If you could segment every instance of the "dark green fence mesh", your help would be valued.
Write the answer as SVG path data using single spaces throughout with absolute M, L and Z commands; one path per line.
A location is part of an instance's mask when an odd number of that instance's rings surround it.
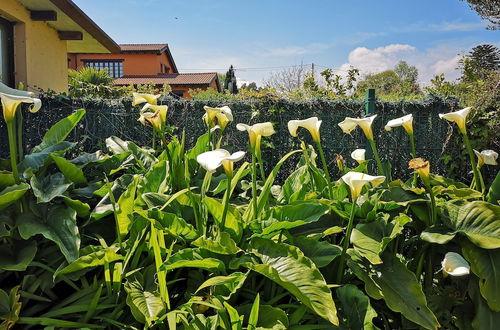
M 315 115 L 322 120 L 321 132 L 322 142 L 329 165 L 335 178 L 339 178 L 335 163 L 335 154 L 341 154 L 352 167 L 354 163 L 349 154 L 356 148 L 369 148 L 360 129 L 356 129 L 351 136 L 344 134 L 338 125 L 346 116 L 359 117 L 364 115 L 365 102 L 361 100 L 314 100 L 300 101 L 278 100 L 244 100 L 223 104 L 206 101 L 176 99 L 167 97 L 161 103 L 169 105 L 168 124 L 177 127 L 174 134 L 180 135 L 184 129 L 186 136 L 186 145 L 193 146 L 197 138 L 207 130 L 201 118 L 204 113 L 203 105 L 217 106 L 226 105 L 231 107 L 235 120 L 227 128 L 222 147 L 232 151 L 245 150 L 248 142 L 247 133 L 236 130 L 236 123 L 254 123 L 268 121 L 274 122 L 277 134 L 265 139 L 269 144 L 264 144 L 263 154 L 268 166 L 273 165 L 286 153 L 299 147 L 299 139 L 290 137 L 287 127 L 287 121 L 294 119 L 304 119 Z M 151 145 L 151 129 L 143 126 L 137 121 L 139 107 L 131 107 L 131 99 L 111 100 L 71 100 L 59 97 L 43 98 L 43 109 L 35 114 L 24 112 L 24 139 L 28 150 L 39 143 L 43 135 L 54 123 L 80 108 L 86 109 L 87 114 L 67 140 L 80 142 L 75 152 L 85 151 L 89 152 L 105 148 L 105 139 L 112 135 L 135 142 L 140 145 Z M 433 173 L 446 174 L 446 169 L 441 159 L 450 127 L 447 122 L 438 118 L 438 114 L 457 110 L 457 104 L 454 100 L 431 99 L 426 101 L 410 102 L 376 102 L 377 117 L 373 127 L 376 141 L 382 161 L 390 161 L 393 166 L 392 174 L 394 178 L 408 178 L 411 174 L 407 168 L 410 152 L 408 137 L 402 128 L 397 128 L 388 133 L 382 128 L 387 121 L 410 113 L 414 115 L 414 127 L 417 151 L 418 155 L 431 161 Z M 6 128 L 3 120 L 0 124 L 0 156 L 4 158 L 8 156 Z M 282 170 L 282 178 L 290 173 L 295 163 L 290 160 Z M 301 130 L 298 136 L 309 142 L 308 132 Z M 466 179 L 467 174 L 465 170 L 461 179 Z M 446 148 L 458 147 L 447 144 Z

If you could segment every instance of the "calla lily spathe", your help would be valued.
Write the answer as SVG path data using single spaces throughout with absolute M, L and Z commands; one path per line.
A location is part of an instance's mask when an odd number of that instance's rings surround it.
M 258 123 L 251 126 L 241 123 L 237 124 L 236 128 L 240 131 L 247 131 L 249 135 L 250 142 L 251 148 L 257 152 L 260 151 L 260 145 L 261 137 L 263 136 L 265 137 L 270 136 L 276 133 L 273 126 L 271 122 L 265 122 L 263 123 Z
M 365 184 L 370 183 L 375 187 L 384 182 L 386 178 L 385 176 L 373 176 L 366 174 L 358 172 L 353 172 L 351 171 L 341 177 L 342 181 L 343 181 L 349 186 L 353 200 L 357 199 L 360 194 L 362 189 Z
M 239 151 L 232 154 L 224 149 L 216 149 L 216 150 L 205 152 L 197 156 L 197 161 L 205 170 L 209 172 L 213 172 L 217 170 L 222 164 L 226 173 L 227 174 L 232 174 L 233 170 L 233 163 L 242 159 L 245 155 L 245 151 Z
M 41 107 L 41 99 L 35 98 L 29 96 L 15 95 L 0 93 L 0 95 L 3 111 L 3 115 L 6 122 L 9 123 L 13 121 L 15 117 L 16 112 L 18 108 L 21 103 L 29 103 L 33 104 L 29 107 L 29 111 L 33 113 L 37 112 Z M 31 93 L 25 92 L 28 95 L 33 94 Z
M 365 156 L 366 150 L 364 149 L 355 149 L 351 154 L 351 158 L 352 158 L 360 164 L 362 164 L 364 161 L 365 163 Z
M 209 128 L 212 128 L 219 124 L 220 130 L 224 130 L 227 125 L 233 120 L 232 110 L 228 106 L 224 106 L 219 108 L 214 107 L 204 106 L 204 110 L 207 112 L 202 117 L 205 122 Z
M 422 158 L 414 158 L 416 159 L 411 159 L 408 164 L 410 169 L 411 169 L 415 170 L 427 186 L 431 182 L 429 181 L 430 177 L 430 163 Z
M 365 135 L 369 140 L 373 140 L 372 124 L 377 115 L 374 115 L 369 117 L 363 118 L 354 118 L 346 117 L 345 120 L 338 124 L 340 126 L 344 133 L 349 134 L 358 126 L 362 129 Z
M 320 142 L 320 128 L 322 121 L 317 118 L 319 117 L 312 117 L 307 119 L 301 120 L 290 120 L 288 123 L 288 129 L 290 133 L 293 137 L 297 137 L 297 129 L 300 127 L 307 129 L 310 133 L 312 137 L 315 142 Z
M 454 252 L 447 252 L 442 262 L 442 270 L 447 274 L 453 276 L 462 276 L 470 274 L 470 266 L 468 262 L 459 254 Z
M 472 107 L 467 107 L 463 109 L 455 112 L 452 112 L 444 114 L 439 114 L 439 118 L 449 120 L 447 121 L 455 122 L 459 128 L 462 133 L 466 133 L 466 120 L 468 115 L 472 109 Z
M 140 113 L 140 117 L 138 120 L 144 125 L 150 124 L 155 130 L 160 131 L 164 129 L 166 121 L 166 117 L 168 109 L 168 106 L 164 105 L 154 105 L 147 103 L 142 109 Z
M 401 126 L 405 129 L 408 134 L 413 134 L 413 118 L 412 114 L 409 114 L 402 117 L 395 119 L 390 120 L 385 126 L 385 131 L 389 131 L 393 128 Z
M 133 95 L 133 99 L 132 106 L 136 106 L 136 105 L 144 103 L 148 103 L 154 105 L 158 104 L 157 103 L 157 99 L 162 95 L 158 94 L 157 95 L 142 93 L 138 93 L 134 92 Z
M 478 158 L 478 166 L 480 167 L 485 164 L 488 165 L 498 165 L 497 161 L 498 155 L 498 153 L 492 150 L 484 150 L 480 152 L 476 150 L 473 150 L 476 155 Z

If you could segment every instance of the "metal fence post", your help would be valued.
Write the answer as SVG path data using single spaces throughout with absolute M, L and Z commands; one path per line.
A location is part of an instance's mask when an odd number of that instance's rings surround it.
M 366 116 L 370 116 L 374 114 L 376 109 L 375 100 L 376 102 L 376 96 L 375 89 L 371 88 L 366 90 L 365 101 L 365 114 Z M 373 153 L 370 145 L 367 139 L 366 141 L 366 147 L 365 145 L 366 153 L 366 159 L 373 159 Z M 372 167 L 376 168 L 376 164 L 373 160 L 372 162 Z

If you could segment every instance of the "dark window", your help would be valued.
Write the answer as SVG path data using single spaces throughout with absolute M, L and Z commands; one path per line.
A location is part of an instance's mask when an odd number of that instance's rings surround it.
M 13 32 L 12 23 L 1 18 L 0 19 L 0 81 L 7 85 L 13 87 Z
M 177 98 L 182 98 L 184 94 L 184 91 L 180 90 L 175 90 L 170 92 L 170 95 Z
M 123 60 L 83 60 L 85 66 L 88 67 L 92 67 L 98 69 L 102 69 L 107 71 L 109 75 L 113 78 L 119 78 L 123 76 Z

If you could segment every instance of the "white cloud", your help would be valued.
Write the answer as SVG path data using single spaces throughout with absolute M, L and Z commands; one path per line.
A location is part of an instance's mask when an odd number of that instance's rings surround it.
M 417 49 L 411 45 L 399 44 L 392 44 L 387 46 L 381 47 L 374 49 L 369 49 L 365 47 L 358 47 L 351 51 L 348 57 L 349 62 L 343 65 L 340 69 L 345 70 L 352 66 L 360 70 L 361 74 L 378 73 L 393 68 L 402 56 L 402 54 L 415 51 Z
M 293 46 L 279 47 L 267 49 L 263 49 L 260 51 L 260 55 L 270 56 L 277 57 L 281 57 L 298 56 L 308 54 L 314 54 L 325 50 L 331 47 L 327 44 L 319 43 L 313 43 L 306 46 Z

